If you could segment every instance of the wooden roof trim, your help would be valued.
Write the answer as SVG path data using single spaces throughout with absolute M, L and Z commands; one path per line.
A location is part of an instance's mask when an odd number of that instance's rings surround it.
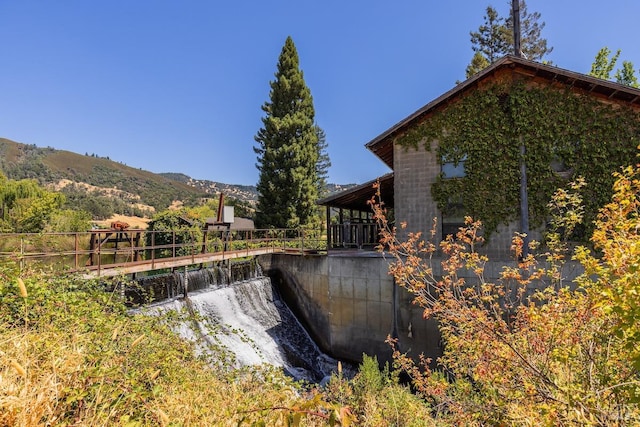
M 318 205 L 334 207 L 338 207 L 358 209 L 369 209 L 367 203 L 373 195 L 373 186 L 376 182 L 380 182 L 381 187 L 390 189 L 392 191 L 394 176 L 392 172 L 344 191 L 332 195 L 317 201 Z M 385 200 L 386 203 L 392 205 L 392 200 Z

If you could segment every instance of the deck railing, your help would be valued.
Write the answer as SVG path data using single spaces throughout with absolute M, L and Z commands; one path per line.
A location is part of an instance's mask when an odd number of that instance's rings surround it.
M 0 233 L 0 263 L 15 262 L 22 269 L 36 264 L 41 267 L 45 266 L 66 271 L 98 270 L 111 266 L 162 260 L 190 257 L 196 262 L 196 255 L 216 253 L 233 253 L 240 257 L 242 250 L 265 248 L 291 253 L 323 252 L 327 249 L 326 238 L 320 231 L 314 230 L 278 229 L 246 230 L 181 230 L 155 231 L 131 229 L 118 230 L 108 229 L 74 233 Z
M 373 248 L 379 244 L 378 228 L 376 223 L 370 222 L 347 222 L 340 224 L 332 224 L 330 232 L 331 239 L 328 243 L 328 248 L 356 248 L 360 249 L 367 248 Z

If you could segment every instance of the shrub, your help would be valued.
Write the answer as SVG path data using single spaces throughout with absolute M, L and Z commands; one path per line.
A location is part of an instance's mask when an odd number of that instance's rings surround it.
M 594 256 L 584 247 L 576 248 L 574 257 L 582 263 L 586 272 L 573 283 L 574 291 L 562 283 L 562 266 L 566 257 L 564 239 L 580 219 L 575 191 L 558 191 L 551 205 L 561 208 L 551 234 L 547 252 L 525 255 L 523 236 L 515 235 L 512 247 L 518 267 L 504 267 L 499 280 L 494 283 L 485 280 L 484 267 L 488 259 L 474 250 L 482 241 L 480 234 L 481 223 L 468 218 L 458 234 L 438 244 L 423 241 L 420 234 L 408 234 L 407 241 L 397 241 L 395 230 L 389 228 L 380 204 L 374 203 L 375 215 L 383 229 L 381 244 L 395 258 L 389 270 L 397 282 L 414 294 L 414 302 L 424 308 L 424 316 L 436 318 L 445 344 L 444 353 L 432 371 L 427 360 L 419 366 L 407 356 L 396 351 L 394 357 L 397 365 L 411 376 L 414 387 L 430 404 L 438 421 L 447 425 L 627 425 L 640 423 L 640 412 L 636 406 L 640 397 L 638 330 L 637 318 L 640 314 L 639 219 L 640 165 L 618 173 L 612 202 L 600 212 L 592 242 L 602 255 Z M 443 251 L 442 276 L 435 276 L 433 264 L 437 250 Z M 464 280 L 459 274 L 462 270 L 474 272 L 475 281 Z M 535 293 L 529 292 L 530 286 L 539 288 Z

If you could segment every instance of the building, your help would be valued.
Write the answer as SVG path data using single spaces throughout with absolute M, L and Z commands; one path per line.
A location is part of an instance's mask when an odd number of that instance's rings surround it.
M 640 140 L 640 90 L 608 81 L 511 56 L 506 56 L 413 113 L 366 144 L 367 148 L 392 169 L 392 173 L 379 178 L 382 199 L 393 212 L 396 223 L 407 222 L 407 231 L 422 231 L 426 236 L 437 219 L 436 240 L 455 233 L 467 215 L 484 222 L 487 242 L 483 248 L 492 258 L 511 258 L 510 241 L 514 232 L 527 230 L 531 238 L 538 239 L 543 235 L 549 214 L 547 204 L 553 192 L 580 175 L 588 181 L 583 196 L 586 209 L 585 223 L 590 224 L 599 209 L 609 198 L 613 181 L 612 172 L 634 162 Z M 368 200 L 374 195 L 373 181 L 319 201 L 333 217 L 333 222 L 328 224 L 330 248 L 373 246 L 375 239 Z M 526 193 L 522 193 L 523 171 L 526 178 Z M 521 214 L 523 201 L 528 208 L 526 217 Z M 582 235 L 575 238 L 587 238 L 589 230 L 588 224 Z

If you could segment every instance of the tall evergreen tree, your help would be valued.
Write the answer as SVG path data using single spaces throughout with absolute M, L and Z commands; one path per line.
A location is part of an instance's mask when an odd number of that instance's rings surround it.
M 317 126 L 317 130 L 318 140 L 317 144 L 318 158 L 316 169 L 318 184 L 318 196 L 323 196 L 327 193 L 328 172 L 331 162 L 327 150 L 326 134 L 323 129 Z
M 495 8 L 488 6 L 484 18 L 484 22 L 476 32 L 470 32 L 472 48 L 475 52 L 479 52 L 489 64 L 494 62 L 507 53 L 510 47 L 508 43 L 508 36 L 506 33 L 507 29 L 504 18 L 499 15 Z
M 494 7 L 488 6 L 484 18 L 484 22 L 477 31 L 470 32 L 472 48 L 475 53 L 473 58 L 466 70 L 467 79 L 498 59 L 508 54 L 513 54 L 513 20 L 510 7 L 507 18 L 500 16 Z M 543 60 L 544 56 L 551 52 L 554 48 L 547 46 L 547 40 L 542 37 L 541 33 L 546 23 L 539 21 L 541 17 L 539 12 L 528 13 L 526 1 L 520 0 L 520 19 L 521 51 L 524 57 L 531 60 Z
M 470 63 L 466 69 L 466 77 L 468 78 L 476 74 L 484 69 L 490 65 L 490 63 L 483 54 L 478 50 L 474 55 Z
M 524 0 L 520 0 L 519 6 L 520 14 L 521 54 L 526 58 L 535 61 L 541 61 L 548 54 L 552 52 L 553 48 L 548 46 L 547 41 L 541 34 L 546 24 L 540 21 L 541 15 L 539 12 L 528 13 L 526 2 Z M 504 33 L 507 39 L 506 44 L 508 47 L 506 53 L 513 54 L 513 39 L 514 35 L 513 28 L 513 17 L 511 11 L 505 20 L 505 24 L 507 29 Z
M 317 220 L 315 203 L 318 197 L 318 189 L 317 166 L 319 157 L 318 140 L 318 128 L 314 121 L 315 112 L 311 93 L 305 82 L 299 66 L 299 57 L 292 38 L 288 36 L 280 54 L 274 81 L 270 82 L 270 101 L 265 102 L 262 107 L 265 115 L 262 119 L 263 126 L 254 137 L 259 146 L 253 148 L 258 157 L 256 166 L 260 172 L 257 188 L 259 194 L 256 216 L 256 225 L 261 228 L 292 228 L 314 224 Z

